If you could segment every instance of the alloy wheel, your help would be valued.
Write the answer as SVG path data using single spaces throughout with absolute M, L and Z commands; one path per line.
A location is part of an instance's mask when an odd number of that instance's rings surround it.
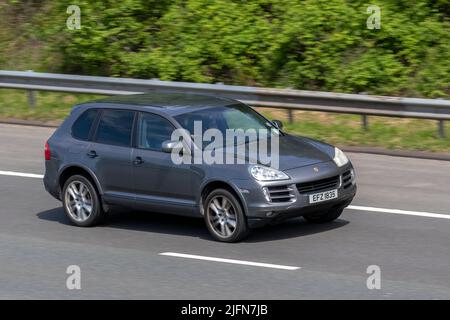
M 218 195 L 211 199 L 208 205 L 207 209 L 208 221 L 214 232 L 219 236 L 223 238 L 227 238 L 233 235 L 236 229 L 237 219 L 236 213 L 236 209 L 230 199 L 222 195 Z
M 92 195 L 87 186 L 83 182 L 79 181 L 73 181 L 67 186 L 65 194 L 65 202 L 67 211 L 73 219 L 79 222 L 83 222 L 87 220 L 90 216 L 93 210 L 93 202 Z

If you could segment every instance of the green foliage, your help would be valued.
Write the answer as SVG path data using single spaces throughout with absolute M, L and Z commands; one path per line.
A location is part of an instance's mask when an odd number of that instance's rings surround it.
M 279 87 L 290 87 L 299 89 L 393 95 L 436 97 L 448 97 L 450 93 L 450 2 L 445 0 L 380 0 L 374 3 L 381 8 L 381 30 L 369 30 L 366 26 L 368 2 L 364 1 L 336 0 L 141 0 L 105 1 L 79 0 L 75 3 L 81 8 L 81 30 L 68 30 L 66 26 L 67 8 L 74 1 L 10 1 L 0 1 L 0 67 L 6 69 L 17 68 L 80 74 L 121 76 L 171 80 Z

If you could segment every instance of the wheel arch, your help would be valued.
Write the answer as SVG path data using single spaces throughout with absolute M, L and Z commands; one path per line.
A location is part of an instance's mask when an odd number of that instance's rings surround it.
M 93 172 L 88 168 L 78 164 L 70 164 L 61 169 L 58 178 L 58 183 L 60 194 L 62 194 L 62 190 L 67 179 L 74 175 L 79 174 L 84 176 L 92 181 L 100 196 L 103 195 L 103 190 L 99 181 Z
M 247 216 L 247 209 L 246 202 L 240 191 L 238 187 L 228 181 L 213 179 L 215 180 L 210 180 L 206 182 L 202 185 L 200 194 L 199 199 L 199 204 L 200 212 L 203 217 L 204 214 L 203 201 L 211 191 L 220 188 L 230 191 L 234 195 L 235 195 L 237 199 L 242 207 L 245 216 Z

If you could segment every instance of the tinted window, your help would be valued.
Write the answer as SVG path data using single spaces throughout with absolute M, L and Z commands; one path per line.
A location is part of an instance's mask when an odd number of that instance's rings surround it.
M 134 115 L 134 112 L 130 111 L 116 110 L 103 110 L 101 118 L 98 127 L 96 137 L 96 141 L 100 143 L 110 144 L 122 146 L 129 146 L 131 142 L 131 138 Z
M 253 129 L 257 130 L 262 129 L 273 129 L 274 127 L 268 121 L 246 105 L 238 104 L 239 105 L 234 105 L 222 107 L 216 107 L 205 110 L 198 110 L 185 113 L 175 116 L 175 119 L 180 123 L 183 128 L 187 129 L 190 133 L 194 133 L 194 124 L 197 120 L 201 122 L 203 131 L 213 128 L 219 129 L 225 135 L 227 129 L 242 129 L 244 130 Z
M 162 143 L 167 140 L 171 140 L 171 136 L 174 129 L 174 126 L 167 120 L 162 117 L 156 115 L 145 113 L 141 113 L 139 120 L 139 131 L 138 146 L 139 148 L 157 150 L 161 150 Z
M 217 129 L 221 132 L 224 139 L 223 144 L 230 145 L 239 142 L 234 139 L 231 141 L 226 141 L 227 130 L 235 130 L 242 129 L 244 132 L 250 129 L 252 129 L 258 132 L 258 137 L 266 133 L 261 133 L 260 130 L 265 129 L 270 136 L 275 136 L 279 134 L 279 131 L 267 120 L 249 107 L 243 104 L 239 104 L 221 107 L 215 107 L 204 110 L 201 109 L 177 115 L 175 118 L 183 128 L 187 130 L 192 134 L 198 134 L 194 130 L 195 123 L 200 121 L 202 130 L 201 134 L 204 134 L 207 129 Z M 208 141 L 203 141 L 203 145 L 199 145 L 199 147 L 203 148 L 210 144 Z M 245 141 L 252 141 L 249 139 L 254 139 L 253 136 L 244 136 Z
M 72 129 L 72 133 L 73 137 L 74 137 L 81 140 L 88 140 L 91 127 L 97 115 L 98 111 L 97 109 L 91 109 L 86 111 L 77 119 L 73 125 Z

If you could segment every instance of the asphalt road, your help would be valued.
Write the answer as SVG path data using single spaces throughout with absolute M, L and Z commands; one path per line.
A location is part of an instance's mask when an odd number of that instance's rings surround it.
M 71 226 L 65 217 L 60 204 L 44 191 L 41 179 L 6 175 L 4 171 L 43 174 L 43 145 L 53 129 L 8 125 L 0 125 L 0 217 L 0 218 L 0 298 L 75 299 L 83 298 L 186 299 L 450 299 L 450 289 L 450 162 L 360 154 L 349 154 L 357 170 L 359 191 L 352 205 L 357 209 L 347 209 L 338 221 L 325 225 L 310 225 L 300 218 L 256 231 L 245 241 L 237 244 L 223 244 L 211 240 L 201 220 L 147 213 L 115 211 L 105 225 L 93 228 L 79 228 Z M 169 252 L 235 260 L 299 267 L 296 271 L 160 255 Z M 81 290 L 68 290 L 66 285 L 68 265 L 78 265 L 81 270 Z M 368 290 L 366 283 L 369 276 L 366 271 L 369 265 L 378 265 L 381 271 L 381 289 Z

